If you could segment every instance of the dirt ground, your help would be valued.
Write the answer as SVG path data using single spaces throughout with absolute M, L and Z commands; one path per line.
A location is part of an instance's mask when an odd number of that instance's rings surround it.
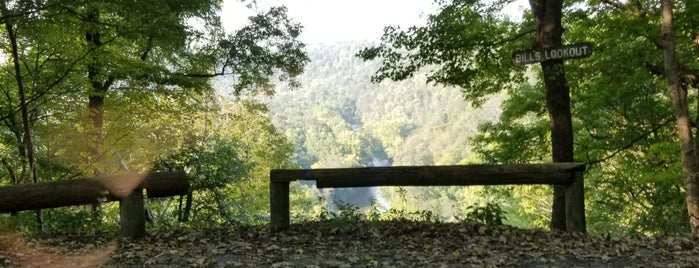
M 221 227 L 205 229 L 180 229 L 165 231 L 150 230 L 146 238 L 136 241 L 120 238 L 114 233 L 83 235 L 47 235 L 27 237 L 14 233 L 0 235 L 0 266 L 13 267 L 224 267 L 695 267 L 699 262 L 699 236 L 692 235 L 668 237 L 627 236 L 623 237 L 557 233 L 541 230 L 525 230 L 504 226 L 487 226 L 474 223 L 435 223 L 397 221 L 393 222 L 366 222 L 354 223 L 320 222 L 293 225 L 287 232 L 271 233 L 266 226 L 242 227 Z

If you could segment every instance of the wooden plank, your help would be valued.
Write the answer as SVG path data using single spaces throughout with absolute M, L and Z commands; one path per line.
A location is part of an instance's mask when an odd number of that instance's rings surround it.
M 586 231 L 585 209 L 584 200 L 584 180 L 582 171 L 578 171 L 574 173 L 574 178 L 571 184 L 567 185 L 565 193 L 566 217 L 566 232 L 576 232 L 585 233 Z
M 300 179 L 309 180 L 316 180 L 318 188 L 331 187 L 403 186 L 429 186 L 452 185 L 493 185 L 516 184 L 552 184 L 565 185 L 571 183 L 573 171 L 583 171 L 585 167 L 583 163 L 553 163 L 549 164 L 515 165 L 469 165 L 447 166 L 409 166 L 387 167 L 346 168 L 324 169 L 294 170 L 289 169 L 283 170 L 271 170 L 271 181 L 291 181 Z
M 60 207 L 67 206 L 89 204 L 97 202 L 106 202 L 119 200 L 130 195 L 134 189 L 147 188 L 149 197 L 160 197 L 186 194 L 188 190 L 188 182 L 183 172 L 160 172 L 144 174 L 132 174 L 94 178 L 44 182 L 32 184 L 11 185 L 0 187 L 0 213 L 28 210 Z
M 275 232 L 283 230 L 288 229 L 290 222 L 290 218 L 289 191 L 289 182 L 272 182 L 270 185 L 270 225 L 271 231 Z
M 125 237 L 136 239 L 144 237 L 146 232 L 145 225 L 145 220 L 144 197 L 142 188 L 131 191 L 130 195 L 119 201 L 120 209 L 120 234 Z

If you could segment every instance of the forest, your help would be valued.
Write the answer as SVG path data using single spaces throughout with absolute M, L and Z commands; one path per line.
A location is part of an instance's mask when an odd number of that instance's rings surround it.
M 616 264 L 691 266 L 699 241 L 699 149 L 697 126 L 699 103 L 699 2 L 690 0 L 532 0 L 519 20 L 500 12 L 511 0 L 437 0 L 438 11 L 426 17 L 426 25 L 404 28 L 387 25 L 382 35 L 373 40 L 305 45 L 299 38 L 304 28 L 280 5 L 250 17 L 245 26 L 232 31 L 221 25 L 221 0 L 96 1 L 90 0 L 6 0 L 0 8 L 3 71 L 0 80 L 0 195 L 3 187 L 124 174 L 183 170 L 190 185 L 187 195 L 145 199 L 148 236 L 144 241 L 113 240 L 119 229 L 120 202 L 99 202 L 78 206 L 0 213 L 0 266 L 46 266 L 37 254 L 62 255 L 46 249 L 65 245 L 108 266 L 142 265 L 319 267 L 479 265 L 488 266 L 579 264 L 603 267 Z M 309 181 L 294 182 L 291 186 L 291 218 L 295 229 L 280 235 L 265 230 L 270 220 L 270 170 L 354 167 L 549 163 L 554 162 L 585 163 L 585 209 L 588 234 L 560 234 L 541 230 L 559 229 L 560 188 L 548 186 L 390 187 L 319 189 Z M 590 57 L 516 64 L 514 54 L 582 43 L 592 46 Z M 337 260 L 322 248 L 352 243 L 354 249 Z M 371 246 L 397 248 L 398 254 L 371 251 Z M 468 247 L 448 238 L 478 241 Z M 252 7 L 259 1 L 240 0 Z

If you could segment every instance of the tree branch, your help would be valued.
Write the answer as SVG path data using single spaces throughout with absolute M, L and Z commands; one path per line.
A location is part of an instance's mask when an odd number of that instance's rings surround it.
M 651 134 L 666 126 L 674 121 L 674 118 L 671 118 L 656 126 L 655 127 L 632 140 L 628 143 L 621 147 L 616 149 L 615 151 L 608 155 L 600 159 L 594 160 L 586 163 L 587 166 L 599 163 L 604 162 L 614 157 L 623 151 L 632 147 L 636 143 L 642 140 Z
M 535 30 L 536 29 L 532 28 L 519 33 L 515 35 L 505 39 L 501 40 L 497 42 L 491 42 L 490 44 L 486 43 L 483 44 L 483 46 L 499 46 L 506 43 L 514 41 L 523 37 L 531 33 L 535 32 Z
M 10 176 L 13 184 L 18 184 L 19 182 L 19 181 L 16 176 L 12 167 L 5 159 L 6 158 L 0 158 L 0 160 Z
M 143 61 L 145 61 L 149 54 L 152 49 L 153 45 L 153 38 L 151 37 L 149 37 L 147 42 L 147 46 L 145 50 L 141 55 L 140 58 Z
M 231 73 L 218 72 L 216 73 L 180 73 L 177 75 L 185 76 L 183 77 L 200 78 L 211 78 L 225 75 L 232 74 L 234 73 Z
M 65 72 L 64 72 L 52 82 L 43 89 L 42 90 L 38 90 L 27 98 L 27 103 L 32 103 L 46 94 L 52 89 L 60 84 L 64 80 L 65 80 L 74 69 L 73 68 L 95 50 L 95 48 L 90 48 L 88 51 L 73 61 L 69 63 L 68 67 Z M 18 106 L 10 110 L 9 114 L 0 116 L 0 120 L 3 120 L 7 118 L 11 117 L 15 115 L 15 113 L 19 112 L 20 107 Z M 7 94 L 8 100 L 11 97 Z

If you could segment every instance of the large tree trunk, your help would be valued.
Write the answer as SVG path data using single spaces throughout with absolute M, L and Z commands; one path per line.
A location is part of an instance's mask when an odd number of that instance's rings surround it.
M 89 119 L 91 126 L 91 130 L 88 134 L 87 145 L 87 163 L 92 169 L 93 176 L 101 176 L 101 146 L 103 142 L 103 136 L 102 132 L 104 123 L 104 102 L 107 91 L 113 82 L 113 78 L 109 77 L 105 74 L 104 65 L 99 56 L 100 52 L 96 50 L 95 55 L 88 64 L 87 68 L 90 87 L 88 95 L 88 107 Z M 96 26 L 99 19 L 99 10 L 94 7 L 88 7 L 87 14 L 85 21 L 88 26 L 85 35 L 86 43 L 93 48 L 100 48 L 102 44 L 99 31 Z M 96 210 L 98 203 L 88 205 L 88 210 L 92 211 Z
M 686 197 L 686 201 L 689 217 L 689 223 L 692 233 L 699 233 L 699 182 L 697 178 L 699 171 L 699 166 L 697 162 L 697 142 L 692 132 L 692 124 L 689 114 L 689 109 L 687 97 L 687 88 L 681 83 L 677 59 L 675 53 L 675 42 L 673 21 L 672 0 L 662 0 L 661 4 L 662 12 L 661 16 L 662 30 L 661 40 L 663 47 L 663 51 L 665 66 L 665 74 L 668 85 L 668 94 L 671 100 L 676 119 L 682 157 L 682 167 Z
M 545 85 L 547 89 L 546 97 L 550 123 L 552 146 L 552 157 L 554 162 L 574 162 L 573 147 L 573 134 L 571 117 L 569 88 L 566 81 L 563 60 L 541 62 Z M 536 32 L 535 36 L 534 49 L 548 49 L 562 46 L 562 35 L 564 31 L 561 24 L 563 0 L 530 0 L 530 4 L 535 17 Z M 566 230 L 565 211 L 565 188 L 561 186 L 554 186 L 553 206 L 550 226 L 552 230 Z

